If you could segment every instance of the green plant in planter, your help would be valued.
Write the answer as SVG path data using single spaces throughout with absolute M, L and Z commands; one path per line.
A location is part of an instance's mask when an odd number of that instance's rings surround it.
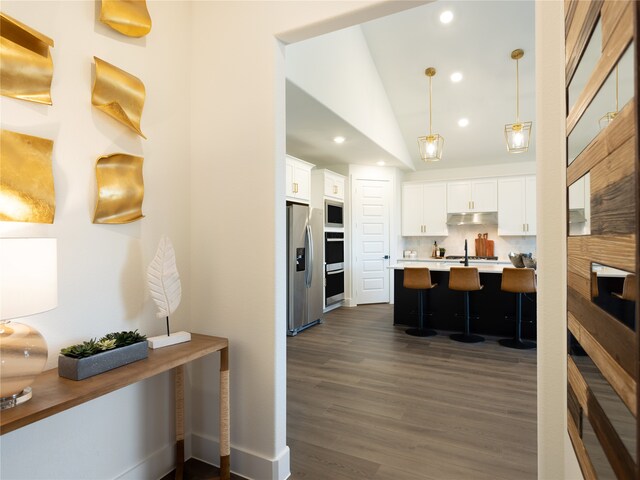
M 106 351 L 138 343 L 146 340 L 146 336 L 140 334 L 136 331 L 127 331 L 110 333 L 106 335 L 98 340 L 92 339 L 88 341 L 61 349 L 60 353 L 65 356 L 73 358 L 85 358 Z
M 102 339 L 113 340 L 115 343 L 116 348 L 129 345 L 140 342 L 146 340 L 146 336 L 139 334 L 137 330 L 133 331 L 126 331 L 110 333 L 106 335 Z

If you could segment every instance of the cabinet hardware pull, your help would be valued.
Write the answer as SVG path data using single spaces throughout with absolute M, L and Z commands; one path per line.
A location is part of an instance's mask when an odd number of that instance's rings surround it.
M 298 193 L 298 185 L 295 181 L 293 184 L 293 193 Z
M 338 188 L 335 184 L 333 187 L 333 193 L 336 194 L 338 193 Z

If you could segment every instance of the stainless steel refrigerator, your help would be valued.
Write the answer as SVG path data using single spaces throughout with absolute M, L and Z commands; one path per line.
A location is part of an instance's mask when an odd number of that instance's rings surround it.
M 323 309 L 323 267 L 322 263 L 323 231 L 323 209 L 311 209 L 307 206 L 292 204 L 287 207 L 287 334 L 292 336 L 309 327 L 322 321 Z

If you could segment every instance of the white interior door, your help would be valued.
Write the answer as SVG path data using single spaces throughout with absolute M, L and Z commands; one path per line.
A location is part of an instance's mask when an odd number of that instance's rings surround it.
M 389 223 L 390 201 L 390 182 L 379 180 L 356 180 L 356 186 L 354 194 L 354 242 L 355 294 L 357 304 L 380 303 L 388 303 L 390 298 L 389 285 L 390 272 L 387 267 L 389 266 Z

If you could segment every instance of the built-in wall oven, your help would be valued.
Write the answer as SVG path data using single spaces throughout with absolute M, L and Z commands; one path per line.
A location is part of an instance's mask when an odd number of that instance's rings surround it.
M 344 232 L 325 232 L 325 306 L 334 305 L 344 299 Z

